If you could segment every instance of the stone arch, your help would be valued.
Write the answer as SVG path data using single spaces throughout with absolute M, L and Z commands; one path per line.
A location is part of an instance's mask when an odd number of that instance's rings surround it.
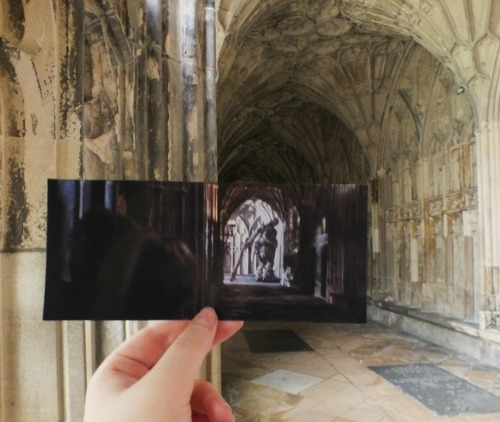
M 338 119 L 326 110 L 311 103 L 299 103 L 297 110 L 291 109 L 285 113 L 275 116 L 256 117 L 257 123 L 246 133 L 240 136 L 233 132 L 233 138 L 221 146 L 219 157 L 220 180 L 225 181 L 240 180 L 289 183 L 320 183 L 324 182 L 339 183 L 365 183 L 369 176 L 369 165 L 365 152 L 353 133 Z
M 481 294 L 472 286 L 477 285 L 480 274 L 468 264 L 481 253 L 477 247 L 473 250 L 464 244 L 478 244 L 478 234 L 462 230 L 472 220 L 477 219 L 477 179 L 475 173 L 475 145 L 473 134 L 476 121 L 471 97 L 461 88 L 451 70 L 438 61 L 429 51 L 417 45 L 408 57 L 394 86 L 393 95 L 388 98 L 378 158 L 377 178 L 380 199 L 372 208 L 377 223 L 374 227 L 375 244 L 380 242 L 383 251 L 393 251 L 380 256 L 380 261 L 385 270 L 373 276 L 372 294 L 384 297 L 422 309 L 436 311 L 447 316 L 478 321 L 479 311 L 476 298 Z M 453 302 L 444 292 L 446 283 L 451 283 Z M 447 261 L 446 266 L 443 257 L 455 254 L 456 259 Z
M 445 1 L 431 2 L 421 2 L 418 6 L 408 0 L 401 0 L 387 7 L 382 0 L 373 1 L 368 5 L 360 1 L 333 0 L 288 4 L 282 1 L 275 0 L 264 3 L 248 0 L 237 1 L 219 0 L 218 41 L 221 62 L 227 63 L 220 70 L 220 79 L 225 80 L 226 74 L 235 61 L 234 52 L 239 50 L 246 37 L 269 43 L 279 35 L 308 31 L 304 19 L 314 22 L 321 33 L 339 36 L 344 35 L 354 26 L 359 33 L 358 42 L 366 34 L 372 37 L 382 35 L 393 39 L 389 44 L 394 48 L 400 41 L 414 39 L 453 72 L 453 76 L 460 87 L 465 88 L 473 104 L 477 122 L 483 121 L 481 108 L 492 81 L 487 80 L 493 73 L 492 67 L 482 65 L 486 57 L 498 55 L 498 42 L 494 18 L 490 18 L 489 25 L 482 25 L 480 20 L 474 20 L 473 16 L 487 16 L 484 5 L 465 1 L 461 2 L 451 12 Z M 340 112 L 332 107 L 331 111 L 338 116 L 355 132 L 365 148 L 369 161 L 373 162 L 376 152 L 373 138 L 379 139 L 380 126 L 366 121 L 364 125 L 357 124 L 354 116 L 367 115 L 365 106 L 357 105 L 355 113 Z M 297 11 L 302 20 L 296 20 L 294 31 L 286 28 L 286 21 L 278 22 L 278 31 L 264 28 L 255 30 L 255 25 L 273 10 L 278 15 L 288 6 L 288 13 Z M 385 76 L 376 78 L 379 86 L 387 85 L 399 66 L 395 60 L 389 60 L 393 65 L 391 71 L 385 72 Z M 363 55 L 362 48 L 339 49 L 341 57 Z M 339 75 L 349 76 L 349 70 L 339 68 Z M 335 43 L 322 41 L 319 45 L 332 47 Z M 378 115 L 382 114 L 385 106 L 379 102 Z M 490 14 L 495 15 L 495 6 L 490 5 Z M 258 58 L 259 47 L 254 50 Z M 321 89 L 315 93 L 321 96 Z M 467 28 L 463 32 L 457 28 Z M 315 43 L 308 43 L 308 48 Z
M 238 2 L 240 10 L 234 1 L 231 6 L 222 0 L 219 11 L 219 22 L 226 32 L 219 35 L 220 43 L 219 70 L 218 108 L 220 121 L 219 146 L 223 148 L 227 139 L 237 136 L 243 125 L 251 120 L 256 122 L 255 113 L 249 115 L 249 111 L 261 110 L 261 106 L 271 108 L 273 104 L 282 108 L 285 103 L 298 103 L 311 104 L 332 114 L 354 133 L 369 164 L 375 163 L 387 92 L 403 60 L 414 43 L 407 35 L 399 35 L 387 30 L 362 25 L 341 15 L 340 2 L 333 1 L 319 2 L 268 2 L 265 7 L 254 2 Z M 251 53 L 248 60 L 244 59 L 246 47 Z M 370 172 L 375 173 L 375 165 Z M 278 83 L 277 74 L 282 81 Z

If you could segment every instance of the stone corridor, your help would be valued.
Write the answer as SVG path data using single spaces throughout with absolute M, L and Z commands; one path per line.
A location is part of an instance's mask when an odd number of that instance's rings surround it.
M 310 184 L 351 184 L 368 186 L 366 282 L 369 320 L 388 324 L 477 359 L 500 368 L 500 100 L 500 0 L 0 0 L 0 422 L 81 421 L 87 382 L 99 362 L 127 337 L 145 325 L 142 321 L 42 321 L 46 260 L 46 179 L 77 179 Z M 243 420 L 373 420 L 377 421 L 432 420 L 439 418 L 368 369 L 373 364 L 431 362 L 496 393 L 498 376 L 450 353 L 370 323 L 366 326 L 288 324 L 313 347 L 314 352 L 262 355 L 249 353 L 242 333 L 225 347 L 222 358 L 226 389 Z M 296 393 L 285 393 L 250 382 L 277 369 L 318 376 L 322 381 Z M 328 286 L 340 265 L 322 265 L 326 260 L 317 263 L 315 282 Z M 446 420 L 496 420 L 491 414 L 483 416 L 451 416 Z M 329 233 L 324 224 L 309 227 L 308 233 Z M 207 372 L 218 382 L 218 359 Z M 310 215 L 310 210 L 296 210 L 295 221 Z

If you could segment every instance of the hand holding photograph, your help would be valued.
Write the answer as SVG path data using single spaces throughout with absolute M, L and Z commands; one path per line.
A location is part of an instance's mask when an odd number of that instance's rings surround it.
M 190 319 L 204 306 L 213 306 L 221 319 L 341 322 L 366 322 L 367 208 L 367 187 L 355 185 L 283 185 L 113 181 L 48 180 L 47 261 L 44 320 L 125 320 Z

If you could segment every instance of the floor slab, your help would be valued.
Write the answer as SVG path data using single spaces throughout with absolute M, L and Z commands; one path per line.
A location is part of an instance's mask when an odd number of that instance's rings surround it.
M 316 377 L 304 374 L 286 370 L 278 370 L 252 380 L 253 383 L 284 391 L 285 392 L 293 394 L 297 394 L 321 382 L 323 379 Z
M 422 364 L 409 364 L 371 367 L 372 370 L 400 388 L 405 392 L 441 416 L 453 416 L 475 414 L 489 414 L 500 413 L 500 397 L 493 394 L 485 389 L 481 388 L 462 378 L 457 376 L 434 364 L 426 363 Z

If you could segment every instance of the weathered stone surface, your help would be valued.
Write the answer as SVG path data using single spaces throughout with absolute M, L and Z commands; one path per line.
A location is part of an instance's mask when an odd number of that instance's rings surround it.
M 0 262 L 2 271 L 1 320 L 1 349 L 2 357 L 0 370 L 2 374 L 2 395 L 1 399 L 2 415 L 5 421 L 60 420 L 60 399 L 57 393 L 59 381 L 58 367 L 60 362 L 58 332 L 56 323 L 43 322 L 41 318 L 42 314 L 44 285 L 44 268 L 45 254 L 40 252 L 34 253 L 25 252 L 10 254 L 0 254 Z M 75 385 L 80 381 L 75 377 Z
M 0 421 L 26 421 L 81 420 L 87 376 L 113 347 L 139 328 L 140 324 L 93 324 L 80 322 L 42 323 L 46 204 L 46 178 L 116 178 L 165 180 L 174 166 L 178 171 L 175 177 L 202 180 L 216 180 L 214 9 L 194 0 L 190 10 L 183 1 L 182 13 L 197 26 L 181 37 L 169 30 L 168 17 L 179 20 L 178 2 L 157 3 L 158 11 L 151 2 L 42 0 L 34 2 L 15 0 L 0 5 L 0 263 L 1 273 L 0 294 L 2 317 L 0 321 Z M 191 84 L 180 73 L 170 74 L 169 62 L 175 61 L 176 53 L 188 45 L 194 48 L 190 61 L 192 70 Z M 173 145 L 185 146 L 188 137 L 193 147 L 182 156 L 166 154 Z M 169 123 L 178 126 L 178 136 L 170 136 Z M 170 100 L 174 90 L 180 93 L 180 104 Z M 196 167 L 190 176 L 185 171 L 189 163 Z M 179 69 L 187 64 L 181 59 Z M 170 113 L 179 118 L 169 120 Z

